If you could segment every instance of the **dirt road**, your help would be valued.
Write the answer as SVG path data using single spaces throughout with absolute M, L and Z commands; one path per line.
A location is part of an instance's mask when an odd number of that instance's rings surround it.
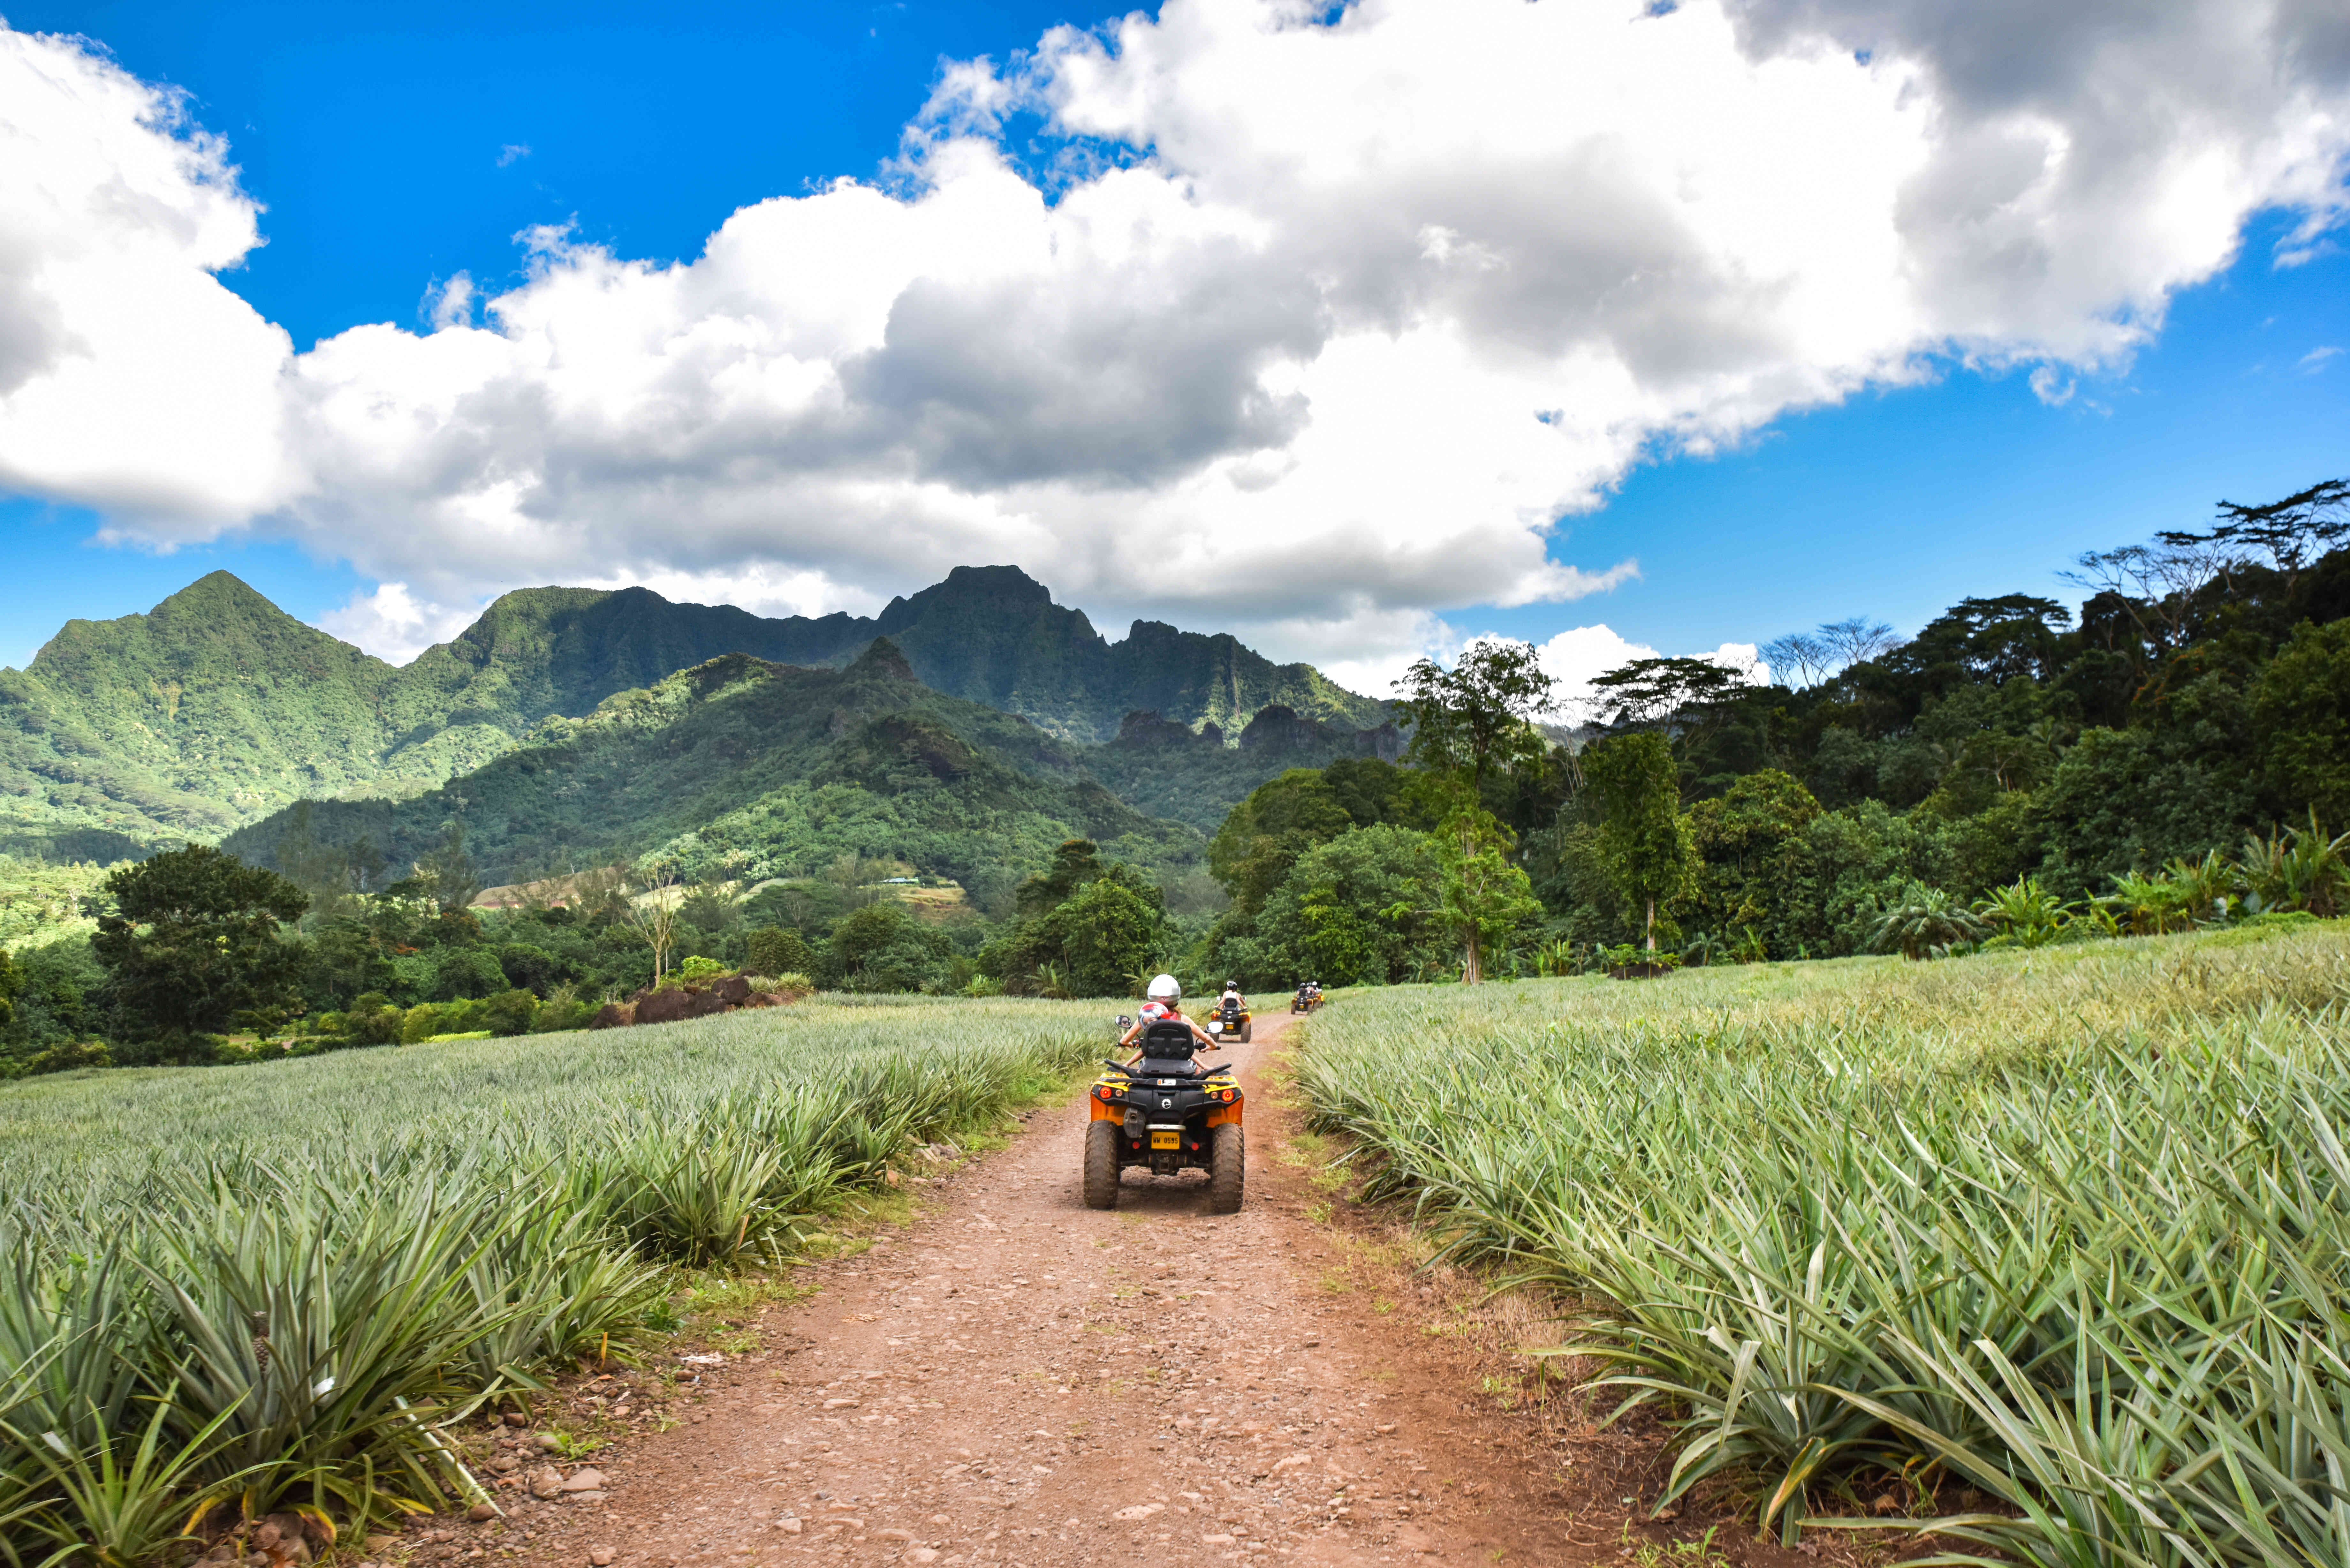
M 1333 1239 L 1300 1212 L 1314 1195 L 1274 1154 L 1287 1125 L 1263 1095 L 1259 1071 L 1291 1020 L 1285 1011 L 1261 1018 L 1253 1044 L 1233 1053 L 1250 1094 L 1248 1199 L 1238 1216 L 1209 1216 L 1201 1174 L 1163 1179 L 1129 1170 L 1117 1212 L 1088 1211 L 1078 1199 L 1084 1101 L 1035 1113 L 1012 1145 L 936 1185 L 912 1229 L 864 1254 L 815 1270 L 820 1293 L 755 1323 L 764 1348 L 706 1368 L 687 1422 L 591 1456 L 605 1481 L 600 1501 L 533 1501 L 516 1485 L 505 1521 L 440 1531 L 425 1559 L 510 1554 L 546 1563 L 613 1563 L 619 1568 L 728 1568 L 808 1561 L 1034 1564 L 1613 1562 L 1619 1543 L 1587 1520 L 1570 1529 L 1544 1464 L 1505 1418 L 1475 1410 L 1408 1314 L 1384 1317 L 1369 1300 L 1321 1288 Z

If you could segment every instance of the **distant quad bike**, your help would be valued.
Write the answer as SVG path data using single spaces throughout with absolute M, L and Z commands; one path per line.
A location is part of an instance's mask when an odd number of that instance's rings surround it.
M 1210 1014 L 1204 1025 L 1205 1031 L 1221 1044 L 1249 1044 L 1253 1038 L 1253 1013 L 1239 1001 L 1226 1001 L 1220 1003 L 1215 1011 Z
M 1243 1203 L 1244 1171 L 1243 1096 L 1226 1064 L 1194 1068 L 1195 1036 L 1182 1023 L 1159 1022 L 1142 1036 L 1143 1059 L 1130 1068 L 1108 1060 L 1089 1097 L 1091 1115 L 1084 1149 L 1083 1194 L 1087 1208 L 1108 1210 L 1117 1208 L 1122 1170 L 1130 1165 L 1146 1168 L 1155 1175 L 1173 1175 L 1188 1168 L 1208 1170 L 1211 1212 L 1237 1213 Z
M 1310 1013 L 1321 1005 L 1323 997 L 1319 988 L 1308 982 L 1300 984 L 1291 1000 L 1291 1010 L 1293 1013 Z

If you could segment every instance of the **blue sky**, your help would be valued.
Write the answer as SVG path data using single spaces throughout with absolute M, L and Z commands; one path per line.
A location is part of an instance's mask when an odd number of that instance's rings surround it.
M 183 89 L 192 119 L 226 139 L 266 243 L 219 279 L 291 336 L 296 354 L 364 322 L 429 333 L 434 287 L 463 273 L 487 295 L 527 281 L 518 231 L 569 223 L 573 241 L 637 261 L 691 260 L 736 208 L 881 172 L 948 62 L 986 55 L 1000 65 L 1058 22 L 1096 23 L 1096 12 L 1018 4 L 413 5 L 369 13 L 309 5 L 58 5 L 41 0 L 5 12 L 16 31 L 86 34 L 135 78 Z M 2293 268 L 2273 263 L 2290 219 L 2257 213 L 2233 265 L 2171 296 L 2159 336 L 2102 369 L 2066 374 L 2073 395 L 2054 406 L 2033 395 L 2023 363 L 1985 373 L 1942 356 L 1930 385 L 1858 392 L 1839 405 L 1773 417 L 1722 455 L 1686 458 L 1655 442 L 1598 511 L 1567 519 L 1551 556 L 1591 571 L 1636 556 L 1639 577 L 1592 597 L 1498 609 L 1469 600 L 1424 607 L 1457 633 L 1490 629 L 1536 639 L 1602 620 L 1631 641 L 1687 652 L 1866 612 L 1910 628 L 1958 596 L 2013 590 L 2059 591 L 2054 576 L 2074 553 L 2204 520 L 2214 499 L 2264 500 L 2350 466 L 2350 259 L 2328 250 Z M 0 603 L 0 661 L 22 662 L 64 618 L 129 614 L 214 566 L 233 570 L 299 617 L 328 619 L 391 575 L 385 548 L 340 548 L 334 527 L 261 528 L 265 539 L 158 549 L 90 542 L 106 513 L 58 493 L 0 498 L 16 591 Z M 1210 595 L 1168 618 L 1313 646 L 1276 608 L 1233 608 Z M 869 597 L 931 581 L 942 556 L 908 557 L 902 570 L 824 568 Z M 1071 142 L 1031 138 L 1033 116 L 1003 133 L 1016 166 L 1046 168 Z M 1059 584 L 1065 600 L 1116 612 L 1138 598 L 1098 572 L 1091 580 Z M 1400 634 L 1367 610 L 1367 632 L 1331 643 L 1331 660 Z M 687 582 L 724 580 L 723 560 L 681 567 Z M 1053 581 L 1052 551 L 1024 563 Z M 484 592 L 512 576 L 484 567 Z M 396 512 L 373 536 L 400 532 Z

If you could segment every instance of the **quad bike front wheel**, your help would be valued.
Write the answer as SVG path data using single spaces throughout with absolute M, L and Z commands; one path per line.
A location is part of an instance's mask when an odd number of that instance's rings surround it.
M 1244 1179 L 1244 1131 L 1240 1125 L 1226 1124 L 1213 1128 L 1211 1136 L 1210 1194 L 1210 1212 L 1222 1214 L 1237 1213 L 1242 1207 Z
M 1101 1119 L 1089 1122 L 1086 1141 L 1083 1168 L 1083 1198 L 1086 1207 L 1096 1210 L 1114 1210 L 1118 1204 L 1120 1173 L 1118 1159 L 1119 1124 L 1110 1120 Z

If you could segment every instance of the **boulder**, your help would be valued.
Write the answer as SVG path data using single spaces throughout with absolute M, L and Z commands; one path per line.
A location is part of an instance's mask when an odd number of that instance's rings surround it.
M 635 1022 L 642 1025 L 677 1022 L 698 1014 L 691 1010 L 697 994 L 681 987 L 648 992 L 634 1004 Z
M 633 1004 L 625 1002 L 610 1002 L 603 1005 L 592 1018 L 589 1024 L 590 1029 L 601 1029 L 627 1026 L 637 1023 Z
M 722 977 L 711 985 L 710 992 L 729 1006 L 744 1004 L 753 993 L 748 978 L 741 975 Z

